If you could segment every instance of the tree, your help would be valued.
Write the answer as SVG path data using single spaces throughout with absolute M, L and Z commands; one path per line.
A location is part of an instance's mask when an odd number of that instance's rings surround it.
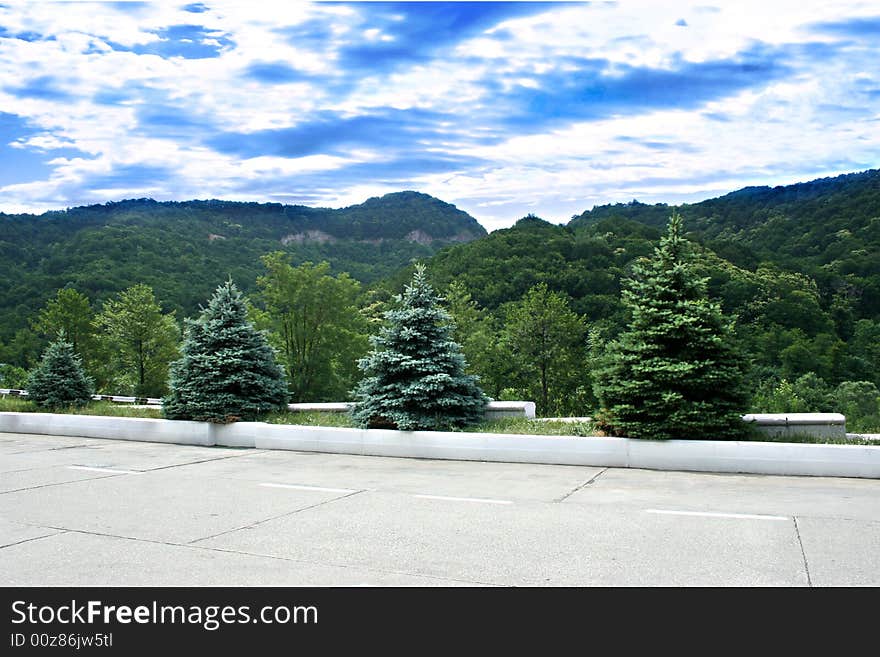
M 487 399 L 478 385 L 476 377 L 465 374 L 466 363 L 458 344 L 453 340 L 449 314 L 439 306 L 441 301 L 427 282 L 424 266 L 418 265 L 411 282 L 397 299 L 400 307 L 385 314 L 387 325 L 372 339 L 373 351 L 358 363 L 366 375 L 355 392 L 357 403 L 352 415 L 356 422 L 363 427 L 389 427 L 403 430 L 442 429 L 465 426 L 481 420 Z
M 847 427 L 852 431 L 876 431 L 880 424 L 880 390 L 872 381 L 846 381 L 841 383 L 833 393 L 833 397 L 836 411 L 845 415 Z
M 170 370 L 170 393 L 163 401 L 163 412 L 168 419 L 184 419 L 224 423 L 237 420 L 254 420 L 273 410 L 284 409 L 287 399 L 287 390 L 283 372 L 264 334 L 256 330 L 247 319 L 247 308 L 239 289 L 230 281 L 219 287 L 197 320 L 187 319 L 182 358 L 172 364 Z
M 495 398 L 500 398 L 505 388 L 510 385 L 512 367 L 508 352 L 501 343 L 494 316 L 481 308 L 472 297 L 462 280 L 455 280 L 447 287 L 446 298 L 446 305 L 454 326 L 452 337 L 460 346 L 467 364 L 467 373 L 477 376 L 483 389 Z
M 90 401 L 93 390 L 93 382 L 84 372 L 81 361 L 70 343 L 59 337 L 56 341 L 52 342 L 46 350 L 39 364 L 31 373 L 26 383 L 28 398 L 42 408 L 59 408 L 85 405 Z
M 683 237 L 681 217 L 673 212 L 667 231 L 650 261 L 637 263 L 622 298 L 631 313 L 631 322 L 627 330 L 609 347 L 595 378 L 594 389 L 602 407 L 601 416 L 607 427 L 616 434 L 637 438 L 667 439 L 674 438 L 733 439 L 743 436 L 745 427 L 740 415 L 745 410 L 748 397 L 744 383 L 746 362 L 734 346 L 731 324 L 724 317 L 718 304 L 709 300 L 706 293 L 706 279 L 696 276 L 688 241 Z
M 330 401 L 347 396 L 358 377 L 357 361 L 368 349 L 365 318 L 359 313 L 356 302 L 361 285 L 344 273 L 334 277 L 330 275 L 329 263 L 323 262 L 315 266 L 310 261 L 293 268 L 286 253 L 276 252 L 261 258 L 268 274 L 258 278 L 261 298 L 267 310 L 265 327 L 270 329 L 286 366 L 293 401 Z
M 179 356 L 177 349 L 179 330 L 172 313 L 163 314 L 150 286 L 139 284 L 122 291 L 116 298 L 105 302 L 101 312 L 95 319 L 95 327 L 102 332 L 101 339 L 105 363 L 113 371 L 105 376 L 111 383 L 132 390 L 135 395 L 161 395 L 166 389 L 168 366 L 170 362 Z
M 519 386 L 530 398 L 536 400 L 538 414 L 564 413 L 574 410 L 566 400 L 575 398 L 577 383 L 586 380 L 585 369 L 586 345 L 584 339 L 586 328 L 584 320 L 570 309 L 568 299 L 562 294 L 549 290 L 545 283 L 540 283 L 529 290 L 521 300 L 507 306 L 502 341 L 513 363 L 515 376 Z
M 26 388 L 26 383 L 28 372 L 23 368 L 8 364 L 0 363 L 0 387 L 10 389 L 19 389 Z
M 94 329 L 92 323 L 93 311 L 88 298 L 73 288 L 63 288 L 58 290 L 56 294 L 39 313 L 33 323 L 34 330 L 44 335 L 52 337 L 59 336 L 64 340 L 70 343 L 75 352 L 84 358 L 92 344 Z

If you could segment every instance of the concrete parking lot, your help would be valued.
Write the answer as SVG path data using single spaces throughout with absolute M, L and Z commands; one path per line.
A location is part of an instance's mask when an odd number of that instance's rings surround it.
M 0 585 L 484 585 L 553 586 L 700 585 L 771 586 L 880 585 L 880 480 L 691 473 L 566 466 L 439 461 L 188 446 L 0 433 Z

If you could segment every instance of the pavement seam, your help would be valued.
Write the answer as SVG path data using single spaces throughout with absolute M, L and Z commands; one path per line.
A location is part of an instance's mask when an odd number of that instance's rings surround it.
M 562 502 L 575 493 L 581 490 L 595 482 L 596 480 L 610 468 L 606 467 L 594 475 L 589 479 L 583 483 L 577 486 L 573 489 L 561 497 L 552 501 L 558 503 Z
M 221 460 L 225 460 L 233 458 L 239 458 L 247 454 L 243 453 L 242 455 L 234 454 L 204 459 L 200 460 L 174 464 L 141 470 L 137 471 L 143 473 L 171 469 L 175 468 Z
M 100 475 L 67 481 L 61 482 L 56 482 L 6 491 L 0 491 L 0 495 L 10 494 L 49 487 L 80 483 L 84 482 L 93 481 L 115 477 L 125 476 L 127 475 L 114 473 L 101 476 Z
M 807 559 L 796 516 L 792 516 L 792 518 L 798 542 L 802 555 L 807 581 L 807 586 L 812 587 L 811 577 Z
M 353 564 L 343 564 L 336 562 L 323 562 L 304 559 L 295 559 L 288 557 L 208 546 L 193 545 L 192 543 L 180 543 L 113 534 L 101 532 L 50 526 L 28 525 L 48 529 L 54 529 L 55 533 L 22 541 L 11 545 L 58 536 L 66 533 L 79 534 L 134 541 L 166 546 L 263 558 L 287 562 L 321 566 L 328 566 L 345 569 L 357 569 L 369 572 L 409 576 L 435 580 L 489 586 L 505 586 L 488 582 L 416 573 L 378 568 Z
M 0 550 L 30 542 L 47 538 L 60 535 L 61 534 L 66 533 L 70 530 L 66 530 L 55 528 L 47 528 L 43 527 L 43 529 L 54 529 L 53 533 L 21 540 L 16 542 L 0 546 Z
M 58 447 L 49 448 L 27 449 L 8 453 L 9 456 L 24 455 L 40 454 L 51 451 L 58 451 L 72 449 L 100 449 L 101 446 L 90 445 L 86 444 L 87 445 L 78 445 Z
M 235 532 L 252 528 L 271 521 L 291 516 L 306 511 L 365 492 L 365 490 L 356 490 L 354 492 L 339 496 L 282 514 L 268 518 L 263 519 L 247 525 L 228 530 L 212 535 L 196 539 L 187 543 L 187 545 L 193 545 L 198 542 L 207 540 Z

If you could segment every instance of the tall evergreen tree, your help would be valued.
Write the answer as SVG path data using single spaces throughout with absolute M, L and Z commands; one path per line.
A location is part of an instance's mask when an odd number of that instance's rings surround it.
M 47 348 L 40 363 L 30 374 L 26 384 L 29 400 L 35 402 L 38 406 L 48 408 L 60 408 L 74 406 L 84 406 L 90 401 L 93 389 L 93 382 L 84 372 L 80 358 L 75 352 L 71 344 L 60 337 Z
M 424 266 L 417 266 L 412 282 L 397 299 L 401 308 L 385 313 L 387 326 L 372 338 L 373 351 L 358 363 L 366 375 L 354 393 L 357 401 L 352 417 L 363 427 L 397 428 L 402 430 L 443 429 L 468 425 L 481 419 L 487 399 L 478 385 L 476 377 L 465 374 L 466 363 L 459 346 L 452 338 L 452 328 L 449 314 L 439 306 L 440 299 L 427 282 Z
M 274 354 L 265 337 L 248 322 L 246 304 L 236 286 L 230 281 L 218 287 L 208 306 L 196 320 L 187 319 L 182 358 L 172 364 L 169 385 L 172 391 L 163 401 L 164 415 L 170 419 L 186 419 L 224 423 L 237 420 L 253 420 L 270 411 L 283 408 L 287 400 L 287 391 L 283 371 L 276 361 Z
M 666 233 L 650 261 L 633 266 L 633 275 L 623 293 L 623 299 L 632 316 L 630 326 L 608 350 L 595 377 L 595 391 L 602 408 L 603 420 L 616 435 L 654 439 L 687 438 L 712 439 L 735 439 L 742 436 L 745 428 L 740 416 L 746 409 L 748 396 L 744 385 L 745 361 L 734 347 L 731 324 L 724 317 L 718 304 L 707 299 L 706 280 L 696 275 L 688 241 L 683 237 L 681 217 L 673 212 Z

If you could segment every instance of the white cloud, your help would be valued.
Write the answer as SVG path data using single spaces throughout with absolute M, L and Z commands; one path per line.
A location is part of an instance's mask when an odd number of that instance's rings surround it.
M 658 199 L 723 192 L 749 184 L 788 182 L 861 165 L 878 166 L 880 102 L 878 96 L 877 45 L 861 40 L 842 46 L 840 36 L 811 29 L 810 24 L 877 15 L 876 3 L 758 2 L 749 0 L 706 12 L 698 3 L 614 3 L 553 8 L 542 14 L 507 20 L 430 58 L 360 73 L 339 69 L 344 45 L 396 43 L 394 23 L 379 28 L 361 18 L 371 5 L 273 3 L 271 13 L 242 2 L 210 3 L 210 11 L 195 15 L 167 2 L 122 11 L 103 3 L 31 3 L 0 8 L 0 22 L 10 34 L 31 32 L 52 38 L 42 40 L 0 39 L 0 108 L 24 119 L 35 132 L 9 139 L 16 150 L 44 154 L 54 170 L 46 180 L 0 186 L 0 206 L 5 211 L 62 207 L 73 202 L 114 200 L 122 195 L 185 199 L 195 197 L 248 198 L 247 183 L 279 180 L 277 190 L 260 187 L 260 196 L 284 195 L 305 175 L 342 171 L 355 164 L 383 164 L 395 154 L 365 145 L 295 157 L 232 155 L 206 147 L 205 132 L 247 133 L 290 127 L 334 111 L 353 118 L 385 110 L 416 110 L 448 116 L 445 135 L 404 144 L 413 160 L 441 155 L 475 160 L 450 172 L 409 171 L 409 185 L 458 204 L 492 227 L 507 225 L 529 210 L 559 221 L 596 203 L 634 198 Z M 604 74 L 621 76 L 634 66 L 661 69 L 732 59 L 747 51 L 775 50 L 790 73 L 688 109 L 616 108 L 591 120 L 573 117 L 542 127 L 541 117 L 509 123 L 499 95 L 516 90 L 545 90 L 552 73 L 566 70 L 576 81 L 583 59 L 608 60 Z M 161 29 L 188 24 L 202 25 L 221 56 L 200 60 L 120 51 L 159 43 Z M 339 178 L 338 187 L 323 181 L 313 191 L 328 205 L 348 205 L 397 188 L 377 175 L 375 180 Z M 166 181 L 89 187 L 89 181 L 132 165 L 172 171 Z M 269 85 L 244 74 L 251 66 L 269 64 L 292 66 L 301 77 Z M 326 26 L 326 38 L 292 40 L 284 28 L 311 25 L 314 20 Z M 169 125 L 145 125 L 143 114 L 162 108 Z M 821 43 L 835 46 L 835 56 L 820 57 L 803 45 Z M 57 148 L 74 148 L 90 157 L 52 157 Z M 34 83 L 50 87 L 57 95 L 20 92 Z

